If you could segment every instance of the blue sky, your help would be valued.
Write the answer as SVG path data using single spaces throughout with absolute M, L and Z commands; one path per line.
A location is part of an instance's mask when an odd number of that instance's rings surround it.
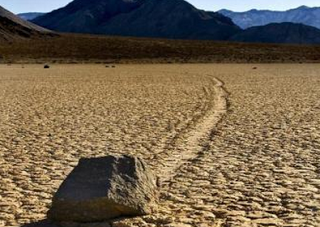
M 234 0 L 186 0 L 188 1 L 197 7 L 203 9 L 215 11 L 224 8 L 233 10 L 238 11 L 243 11 L 254 8 L 261 9 L 283 10 L 288 9 L 294 8 L 298 6 L 304 5 L 311 6 L 320 6 L 320 0 L 303 0 L 305 1 L 297 0 Z M 65 5 L 72 0 L 0 0 L 0 5 L 6 8 L 15 13 L 28 12 L 48 12 L 54 9 L 60 8 L 60 7 Z

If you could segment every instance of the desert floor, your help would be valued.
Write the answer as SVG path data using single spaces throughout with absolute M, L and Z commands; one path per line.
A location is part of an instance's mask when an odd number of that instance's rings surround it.
M 317 227 L 320 223 L 320 65 L 306 64 L 271 64 L 267 65 L 231 64 L 208 64 L 170 65 L 118 65 L 114 68 L 106 68 L 102 65 L 53 65 L 49 70 L 40 65 L 0 65 L 0 226 L 22 226 L 27 223 L 32 223 L 36 226 L 49 226 L 38 221 L 45 219 L 52 196 L 61 182 L 76 164 L 80 157 L 94 157 L 117 153 L 140 155 L 161 179 L 160 198 L 158 212 L 146 217 L 114 221 L 112 227 L 138 226 L 151 227 L 162 226 L 169 227 L 254 226 Z

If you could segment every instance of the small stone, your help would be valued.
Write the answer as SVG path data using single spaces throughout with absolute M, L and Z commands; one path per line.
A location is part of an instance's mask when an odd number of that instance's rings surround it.
M 229 211 L 224 209 L 216 209 L 212 210 L 212 213 L 218 218 L 226 218 L 228 215 Z

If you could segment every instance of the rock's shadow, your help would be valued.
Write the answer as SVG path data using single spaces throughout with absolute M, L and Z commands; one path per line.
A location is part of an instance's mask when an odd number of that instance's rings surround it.
M 19 226 L 22 227 L 109 227 L 113 226 L 109 223 L 130 219 L 133 217 L 118 217 L 120 218 L 113 219 L 106 222 L 88 223 L 81 223 L 69 222 L 59 223 L 55 223 L 47 219 L 36 222 L 31 223 Z
M 53 223 L 48 220 L 42 220 L 37 222 L 26 224 L 19 227 L 61 227 L 58 225 Z

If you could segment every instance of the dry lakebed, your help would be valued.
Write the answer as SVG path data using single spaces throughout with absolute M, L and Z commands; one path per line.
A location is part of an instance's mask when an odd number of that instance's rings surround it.
M 128 154 L 141 157 L 161 180 L 159 208 L 151 215 L 110 222 L 104 226 L 123 227 L 129 226 L 148 227 L 239 227 L 279 226 L 288 227 L 316 227 L 320 225 L 320 64 L 182 64 L 118 65 L 114 68 L 101 65 L 56 65 L 45 69 L 40 65 L 0 65 L 0 226 L 23 226 L 31 222 L 36 226 L 47 226 L 38 222 L 44 220 L 53 195 L 61 183 L 77 164 L 80 158 L 98 157 L 110 154 Z

